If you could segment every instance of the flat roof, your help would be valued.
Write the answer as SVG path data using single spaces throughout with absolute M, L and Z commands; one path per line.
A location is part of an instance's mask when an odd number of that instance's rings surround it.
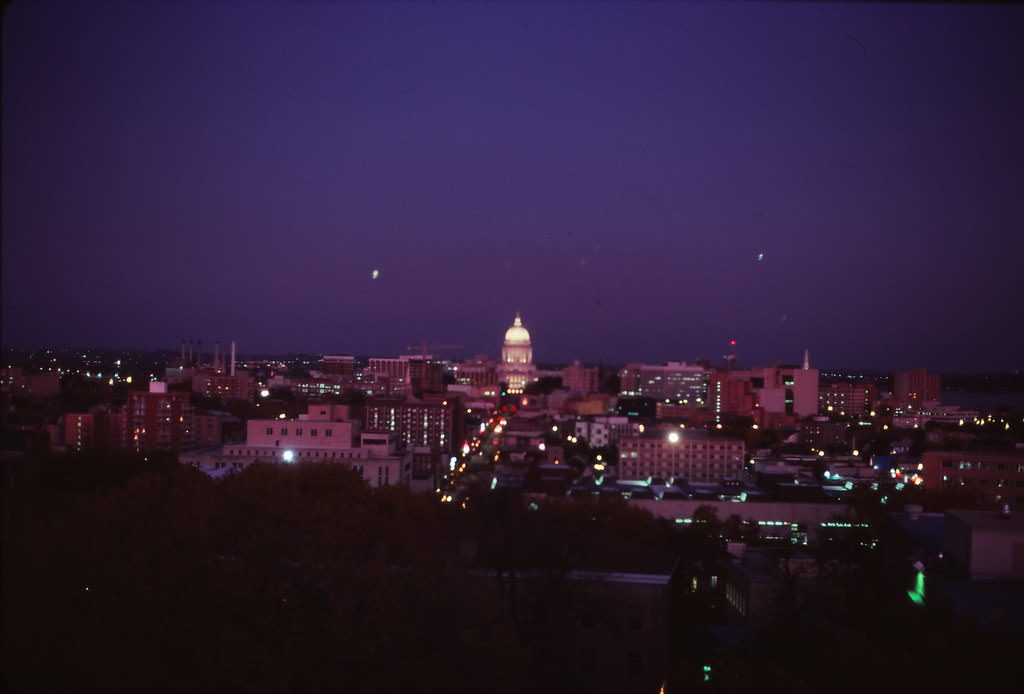
M 1018 533 L 1024 533 L 1024 513 L 1013 513 L 1008 517 L 1001 517 L 997 511 L 983 510 L 947 510 L 946 514 L 966 524 L 975 530 L 996 531 L 1004 531 Z

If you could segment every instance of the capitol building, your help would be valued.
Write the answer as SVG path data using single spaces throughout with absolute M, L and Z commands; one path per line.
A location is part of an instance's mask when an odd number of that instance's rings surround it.
M 526 385 L 535 379 L 535 373 L 530 334 L 523 324 L 518 311 L 512 326 L 506 331 L 501 354 L 501 364 L 499 368 L 500 380 L 506 384 L 509 393 L 517 394 L 522 393 Z

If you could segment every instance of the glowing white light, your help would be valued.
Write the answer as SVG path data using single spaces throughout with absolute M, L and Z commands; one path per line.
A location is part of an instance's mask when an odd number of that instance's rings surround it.
M 293 462 L 295 456 L 294 451 L 290 450 L 285 450 L 282 456 L 284 461 L 289 463 Z
M 668 438 L 669 442 L 675 444 L 681 439 L 678 432 L 673 431 L 669 433 Z
M 270 393 L 270 391 L 266 389 L 265 389 L 260 392 L 261 397 L 265 398 L 269 397 Z
M 380 273 L 378 269 L 374 269 L 371 274 L 371 278 L 373 279 L 377 279 L 378 278 Z

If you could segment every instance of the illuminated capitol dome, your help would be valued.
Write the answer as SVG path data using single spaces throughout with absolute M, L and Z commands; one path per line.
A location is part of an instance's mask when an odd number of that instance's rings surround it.
M 500 373 L 501 380 L 507 384 L 509 393 L 522 393 L 527 383 L 533 380 L 534 374 L 534 366 L 532 362 L 532 349 L 529 331 L 523 326 L 521 316 L 517 313 L 513 324 L 506 332 L 502 349 Z

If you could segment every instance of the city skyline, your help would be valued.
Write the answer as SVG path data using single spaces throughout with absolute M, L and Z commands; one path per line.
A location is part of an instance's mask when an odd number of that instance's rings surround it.
M 8 4 L 3 31 L 2 321 L 5 346 L 177 349 L 183 336 L 237 343 L 243 353 L 339 353 L 391 356 L 423 341 L 465 345 L 443 356 L 496 355 L 517 310 L 531 334 L 536 363 L 719 362 L 730 352 L 745 365 L 800 362 L 809 348 L 813 367 L 1006 373 L 1023 367 L 1021 200 L 1024 48 L 1017 39 L 1024 12 L 1008 6 L 763 3 L 456 4 L 44 2 Z

